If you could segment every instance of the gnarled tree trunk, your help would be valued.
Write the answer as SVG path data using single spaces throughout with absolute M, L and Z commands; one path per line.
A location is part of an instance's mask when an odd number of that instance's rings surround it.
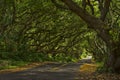
M 119 44 L 114 44 L 110 45 L 112 46 L 110 50 L 110 54 L 109 52 L 108 56 L 105 66 L 106 67 L 109 69 L 109 68 L 113 70 L 114 72 L 119 73 L 120 73 L 120 49 Z

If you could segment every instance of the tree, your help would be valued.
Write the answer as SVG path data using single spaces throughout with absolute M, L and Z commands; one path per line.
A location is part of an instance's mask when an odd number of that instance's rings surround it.
M 103 58 L 105 59 L 101 59 L 105 62 L 105 66 L 111 68 L 116 71 L 119 69 L 119 63 L 118 65 L 120 54 L 120 41 L 120 22 L 119 18 L 120 14 L 119 8 L 120 4 L 119 0 L 109 1 L 111 0 L 57 0 L 1 0 L 0 3 L 0 53 L 5 52 L 12 53 L 12 57 L 16 53 L 20 53 L 16 55 L 23 57 L 22 55 L 24 55 L 33 52 L 32 54 L 37 53 L 41 53 L 44 55 L 52 54 L 50 55 L 55 56 L 59 54 L 65 54 L 65 56 L 74 56 L 79 58 L 81 54 L 83 51 L 87 51 L 93 54 L 96 59 L 104 57 Z M 96 51 L 100 55 L 100 56 L 96 55 Z M 86 24 L 83 22 L 86 22 L 88 26 L 87 28 Z M 81 19 L 78 18 L 80 17 Z
M 49 54 L 53 57 L 64 55 L 65 56 L 70 57 L 69 60 L 73 58 L 77 58 L 79 59 L 82 52 L 81 45 L 83 43 L 78 43 L 83 41 L 83 34 L 81 36 L 81 33 L 88 34 L 89 33 L 87 29 L 82 25 L 83 21 L 79 20 L 79 18 L 75 15 L 70 13 L 72 12 L 68 11 L 62 11 L 55 7 L 51 1 L 51 0 L 45 1 L 47 0 L 1 0 L 0 2 L 1 6 L 0 11 L 1 9 L 0 16 L 0 35 L 1 33 L 2 37 L 0 37 L 0 57 L 3 58 L 5 57 L 6 59 L 7 54 L 5 53 L 8 53 L 8 57 L 16 58 L 14 57 L 17 56 L 19 60 L 20 59 L 26 59 L 22 56 L 24 56 L 28 57 L 34 54 L 36 55 L 41 54 L 45 56 L 49 56 Z M 79 27 L 80 25 L 84 27 Z M 74 27 L 74 29 L 71 28 Z M 66 57 L 64 57 L 65 60 Z M 2 56 L 3 54 L 3 57 L 1 57 Z M 64 14 L 64 18 L 63 16 Z
M 97 35 L 105 42 L 108 49 L 107 55 L 107 59 L 105 61 L 105 67 L 109 69 L 111 69 L 116 72 L 120 71 L 120 64 L 118 63 L 117 63 L 120 57 L 120 32 L 115 29 L 117 28 L 119 31 L 120 27 L 119 27 L 120 25 L 116 25 L 118 26 L 114 27 L 114 24 L 110 24 L 107 22 L 108 18 L 109 18 L 107 14 L 110 12 L 114 13 L 115 11 L 118 16 L 120 16 L 120 14 L 117 13 L 119 12 L 116 12 L 116 8 L 118 8 L 117 5 L 115 9 L 113 9 L 114 6 L 113 5 L 118 1 L 107 0 L 83 0 L 82 1 L 80 0 L 76 0 L 76 2 L 72 0 L 59 0 L 61 1 L 66 5 L 65 8 L 62 8 L 65 6 L 59 7 L 61 6 L 57 1 L 53 0 L 52 1 L 56 6 L 60 8 L 70 10 L 77 15 L 83 20 L 87 23 L 88 27 L 89 28 L 94 30 L 95 32 L 96 30 Z M 114 22 L 112 23 L 117 23 L 117 22 L 119 18 L 118 19 L 114 18 L 113 20 Z M 85 5 L 84 3 L 85 6 L 80 6 L 79 7 L 80 3 L 82 4 L 83 1 L 84 1 Z M 87 11 L 85 8 L 86 8 L 87 5 L 89 7 Z M 99 13 L 99 16 L 94 15 L 93 12 L 98 15 Z M 120 3 L 118 2 L 118 6 Z M 117 38 L 114 37 L 117 36 Z M 97 6 L 98 8 L 95 7 Z M 112 7 L 111 9 L 109 8 Z M 96 11 L 97 13 L 94 12 Z M 92 14 L 90 13 L 92 12 Z M 94 10 L 95 9 L 97 10 Z M 91 9 L 91 12 L 90 11 Z

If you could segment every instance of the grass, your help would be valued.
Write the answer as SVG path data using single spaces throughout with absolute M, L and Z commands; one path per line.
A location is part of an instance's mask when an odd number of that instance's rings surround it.
M 9 69 L 17 68 L 18 67 L 24 66 L 30 63 L 26 62 L 20 61 L 6 60 L 0 60 L 0 70 Z
M 43 65 L 50 63 L 52 62 L 30 62 L 16 61 L 12 61 L 8 60 L 10 61 L 6 60 L 0 60 L 0 73 L 8 73 L 21 71 L 33 68 L 38 66 Z

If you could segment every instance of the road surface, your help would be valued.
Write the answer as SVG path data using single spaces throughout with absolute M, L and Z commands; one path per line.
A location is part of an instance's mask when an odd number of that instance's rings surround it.
M 11 73 L 1 74 L 0 75 L 0 80 L 79 80 L 79 76 L 78 74 L 80 67 L 83 63 L 88 62 L 84 60 L 78 62 L 76 63 L 71 62 L 73 63 L 55 63 L 57 62 L 53 63 L 49 63 L 41 66 L 38 66 L 34 68 L 18 72 Z

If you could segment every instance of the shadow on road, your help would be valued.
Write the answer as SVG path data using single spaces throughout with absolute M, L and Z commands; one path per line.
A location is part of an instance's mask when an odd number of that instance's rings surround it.
M 0 75 L 0 80 L 80 80 L 78 79 L 77 79 L 79 70 L 81 65 L 84 63 L 88 63 L 91 61 L 89 60 L 82 60 L 76 63 L 50 63 L 40 66 L 38 66 L 34 68 L 18 72 L 11 73 L 1 74 Z

